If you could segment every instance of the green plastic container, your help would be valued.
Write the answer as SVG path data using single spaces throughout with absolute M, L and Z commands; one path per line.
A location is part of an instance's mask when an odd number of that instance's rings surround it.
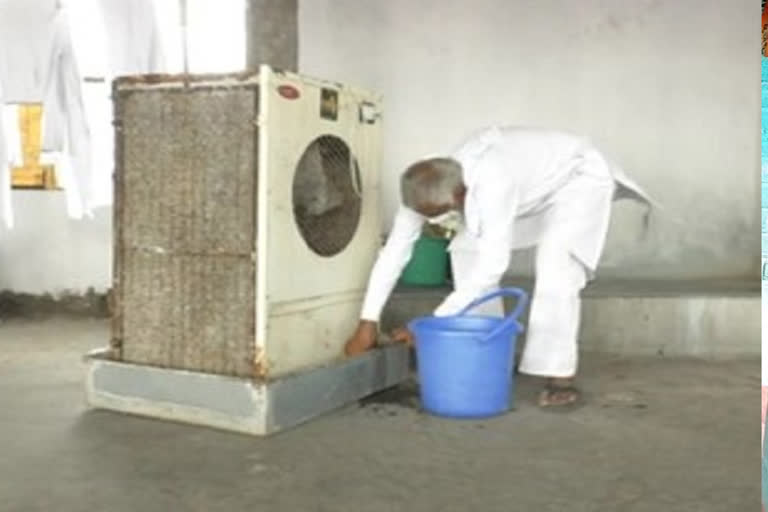
M 436 287 L 446 285 L 448 274 L 449 258 L 447 249 L 449 241 L 443 238 L 437 238 L 423 235 L 416 243 L 410 260 L 400 278 L 400 283 L 405 286 Z

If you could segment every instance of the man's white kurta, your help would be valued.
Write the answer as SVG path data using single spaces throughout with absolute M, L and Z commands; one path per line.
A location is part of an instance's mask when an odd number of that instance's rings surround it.
M 462 165 L 464 182 L 467 188 L 464 210 L 465 228 L 452 242 L 450 250 L 471 250 L 477 252 L 476 260 L 469 273 L 434 313 L 439 316 L 455 314 L 477 297 L 498 285 L 508 266 L 512 250 L 536 246 L 542 233 L 548 232 L 549 211 L 555 201 L 563 201 L 567 186 L 578 174 L 591 174 L 613 180 L 617 184 L 615 198 L 629 197 L 649 202 L 642 190 L 624 175 L 621 170 L 603 157 L 586 138 L 563 133 L 532 128 L 492 127 L 472 136 L 450 155 Z M 378 321 L 384 305 L 403 269 L 410 258 L 415 241 L 419 238 L 425 217 L 402 205 L 397 212 L 391 233 L 372 271 L 361 315 L 362 319 Z M 575 211 L 567 226 L 559 226 L 557 233 L 571 254 L 591 273 L 596 269 L 604 245 L 604 227 L 610 216 L 610 203 L 599 211 Z M 604 189 L 596 189 L 596 193 L 604 193 Z

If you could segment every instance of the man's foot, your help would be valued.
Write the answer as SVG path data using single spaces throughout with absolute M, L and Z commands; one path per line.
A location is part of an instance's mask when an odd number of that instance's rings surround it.
M 559 408 L 576 405 L 579 401 L 581 397 L 580 391 L 574 386 L 573 379 L 549 379 L 544 389 L 539 396 L 539 406 L 543 408 Z

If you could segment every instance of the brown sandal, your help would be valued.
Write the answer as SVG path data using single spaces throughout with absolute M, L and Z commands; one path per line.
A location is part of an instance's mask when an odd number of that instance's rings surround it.
M 570 411 L 583 405 L 581 391 L 573 385 L 565 385 L 548 383 L 540 395 L 538 403 L 540 408 L 555 411 Z M 563 399 L 564 394 L 567 398 Z

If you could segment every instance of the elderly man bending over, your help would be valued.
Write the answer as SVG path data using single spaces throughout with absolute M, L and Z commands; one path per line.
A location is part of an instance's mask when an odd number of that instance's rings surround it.
M 507 127 L 492 127 L 472 136 L 450 156 L 426 159 L 415 163 L 406 170 L 401 179 L 402 204 L 397 212 L 391 233 L 373 268 L 358 327 L 344 348 L 349 356 L 374 348 L 377 336 L 377 324 L 384 305 L 410 256 L 425 222 L 439 223 L 459 220 L 460 227 L 449 248 L 454 276 L 454 290 L 435 311 L 436 316 L 454 315 L 473 300 L 498 286 L 508 267 L 512 250 L 536 246 L 535 286 L 528 325 L 526 343 L 519 368 L 521 373 L 547 378 L 538 403 L 543 407 L 573 404 L 580 398 L 573 381 L 577 371 L 577 337 L 580 320 L 580 292 L 594 276 L 606 238 L 613 201 L 626 196 L 651 205 L 648 196 L 617 167 L 611 164 L 586 138 L 542 129 Z M 481 307 L 479 313 L 503 316 L 503 304 L 500 298 Z M 411 342 L 411 334 L 401 328 L 394 336 L 399 341 Z

